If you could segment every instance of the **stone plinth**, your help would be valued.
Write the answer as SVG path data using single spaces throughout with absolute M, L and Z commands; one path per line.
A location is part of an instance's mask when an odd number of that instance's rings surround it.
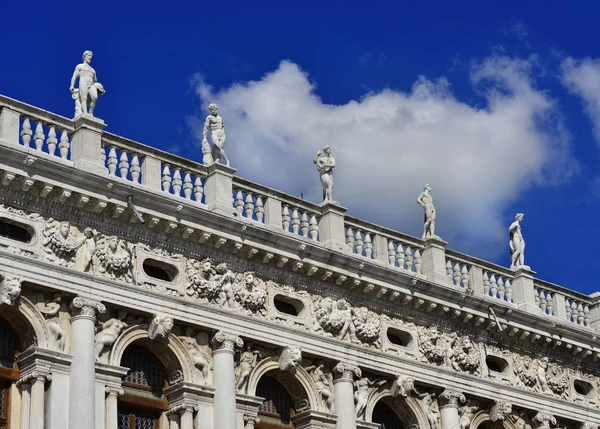
M 318 221 L 319 238 L 324 247 L 330 249 L 342 251 L 349 250 L 348 247 L 345 243 L 345 238 L 344 219 L 347 209 L 336 203 L 330 202 L 323 202 L 321 205 L 321 215 Z
M 231 167 L 218 163 L 214 163 L 207 167 L 208 174 L 205 180 L 204 189 L 205 203 L 208 207 L 208 210 L 234 217 L 237 213 L 233 206 L 233 176 L 237 170 Z
M 101 139 L 102 131 L 107 125 L 100 119 L 87 114 L 83 114 L 74 118 L 75 130 L 71 138 L 71 161 L 73 161 L 75 168 L 96 174 L 107 174 L 107 170 L 101 156 Z

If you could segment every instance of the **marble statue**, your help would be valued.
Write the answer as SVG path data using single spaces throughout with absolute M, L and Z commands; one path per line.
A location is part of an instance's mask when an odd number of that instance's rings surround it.
M 85 272 L 89 272 L 91 266 L 92 258 L 96 251 L 97 247 L 96 239 L 98 234 L 97 231 L 87 226 L 84 231 L 82 236 L 79 237 L 77 241 L 77 248 L 75 256 L 75 267 L 78 271 Z
M 522 235 L 521 227 L 521 223 L 523 219 L 524 215 L 522 213 L 518 213 L 515 217 L 515 221 L 509 226 L 510 237 L 511 265 L 511 269 L 522 267 L 528 268 L 524 263 L 525 242 Z
M 377 387 L 382 385 L 387 381 L 381 380 L 372 381 L 365 377 L 355 380 L 356 390 L 354 393 L 355 406 L 356 418 L 364 417 L 364 413 L 366 409 L 367 404 L 369 395 L 369 389 L 372 387 Z
M 123 330 L 131 325 L 141 322 L 141 318 L 131 324 L 124 321 L 128 314 L 124 311 L 119 311 L 117 314 L 117 318 L 112 318 L 101 324 L 102 329 L 96 334 L 94 339 L 95 343 L 94 347 L 96 360 L 99 360 L 101 354 L 105 347 L 111 347 L 115 342 Z
M 186 336 L 178 338 L 185 344 L 194 365 L 201 373 L 203 378 L 202 381 L 204 385 L 208 385 L 208 378 L 211 365 L 211 359 L 209 353 L 200 346 L 197 339 L 192 336 L 192 328 L 186 328 Z
M 433 394 L 427 394 L 422 398 L 421 403 L 423 409 L 425 413 L 431 429 L 440 429 L 439 419 L 440 421 L 440 412 L 438 403 Z
M 10 306 L 14 306 L 21 292 L 21 280 L 14 276 L 6 275 L 8 276 L 0 276 L 0 305 L 5 304 Z
M 430 192 L 432 188 L 429 184 L 425 184 L 422 192 L 419 196 L 416 202 L 423 207 L 424 211 L 424 232 L 422 238 L 423 240 L 434 238 L 440 238 L 435 235 L 435 229 L 436 211 L 435 207 L 433 203 L 433 198 Z
M 55 349 L 62 352 L 65 349 L 66 333 L 64 328 L 60 322 L 59 312 L 61 309 L 62 294 L 58 293 L 54 293 L 50 302 L 39 302 L 35 304 L 37 308 L 47 319 L 47 325 L 51 335 L 51 343 Z
M 334 157 L 331 157 L 332 151 L 330 146 L 326 146 L 318 151 L 313 161 L 316 166 L 319 173 L 323 189 L 323 202 L 334 202 L 333 197 L 333 190 L 334 186 L 333 175 L 333 170 L 336 166 Z
M 310 375 L 315 385 L 315 387 L 321 396 L 325 406 L 332 413 L 334 413 L 333 390 L 333 375 L 329 369 L 325 368 L 325 364 L 322 360 L 318 359 L 315 364 L 305 368 L 305 369 Z
M 238 365 L 235 371 L 236 389 L 243 392 L 247 385 L 248 378 L 251 372 L 256 366 L 260 358 L 260 352 L 257 350 L 253 350 L 253 343 L 248 343 L 245 350 L 241 353 Z
M 104 87 L 97 81 L 96 72 L 90 65 L 93 55 L 92 51 L 86 50 L 83 54 L 82 59 L 82 63 L 76 66 L 71 81 L 70 90 L 76 102 L 75 116 L 88 113 L 93 116 L 94 111 L 98 97 L 105 93 Z M 77 78 L 79 78 L 79 88 L 74 87 Z M 89 103 L 89 112 L 88 109 L 88 101 Z
M 224 150 L 224 146 L 226 138 L 224 126 L 224 121 L 222 117 L 218 115 L 218 106 L 212 102 L 208 107 L 210 114 L 206 118 L 203 130 L 202 151 L 204 155 L 203 162 L 205 164 L 211 164 L 217 162 L 222 158 L 227 166 L 231 165 Z M 207 135 L 209 128 L 211 132 L 212 150 L 209 154 L 208 152 L 208 144 Z

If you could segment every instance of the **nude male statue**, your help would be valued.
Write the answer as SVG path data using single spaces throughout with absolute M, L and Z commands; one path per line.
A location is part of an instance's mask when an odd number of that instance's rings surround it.
M 82 59 L 82 63 L 76 66 L 71 81 L 70 90 L 76 102 L 76 114 L 88 114 L 88 100 L 89 102 L 89 114 L 93 116 L 94 109 L 99 95 L 103 95 L 105 92 L 104 88 L 97 80 L 95 71 L 90 65 L 93 55 L 92 51 L 87 50 L 83 54 Z M 74 87 L 76 79 L 79 78 L 79 88 Z
M 218 115 L 218 106 L 212 102 L 208 107 L 210 114 L 207 116 L 204 124 L 202 145 L 204 154 L 204 148 L 208 145 L 207 136 L 209 127 L 211 131 L 212 150 L 211 155 L 212 159 L 204 160 L 205 164 L 216 162 L 223 158 L 227 166 L 231 165 L 224 150 L 224 146 L 226 138 L 224 127 L 224 121 L 222 117 Z
M 433 199 L 430 193 L 432 188 L 429 184 L 425 184 L 423 192 L 418 196 L 417 203 L 423 207 L 424 211 L 424 232 L 422 237 L 423 239 L 438 238 L 435 234 L 435 230 L 436 210 L 433 204 Z
M 515 217 L 515 221 L 511 224 L 509 228 L 510 236 L 510 240 L 509 242 L 511 254 L 511 268 L 525 267 L 524 260 L 525 242 L 523 238 L 520 224 L 522 221 L 524 216 L 522 213 L 518 213 Z

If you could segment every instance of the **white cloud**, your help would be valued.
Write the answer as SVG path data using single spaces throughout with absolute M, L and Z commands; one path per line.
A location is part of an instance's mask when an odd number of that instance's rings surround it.
M 473 86 L 482 96 L 482 106 L 472 106 L 454 97 L 449 83 L 444 77 L 434 80 L 420 77 L 408 93 L 387 89 L 341 105 L 325 104 L 316 94 L 316 86 L 296 64 L 284 60 L 276 70 L 257 81 L 237 83 L 218 91 L 201 81 L 196 85 L 205 113 L 208 102 L 217 102 L 226 121 L 227 139 L 226 148 L 233 165 L 241 176 L 295 195 L 303 192 L 306 199 L 320 203 L 320 182 L 312 160 L 318 149 L 327 144 L 331 145 L 338 165 L 335 172 L 335 199 L 348 208 L 350 214 L 417 236 L 422 234 L 423 213 L 415 201 L 424 183 L 431 183 L 437 211 L 437 232 L 454 247 L 490 258 L 506 250 L 507 233 L 502 211 L 532 185 L 547 183 L 551 171 L 562 177 L 569 172 L 568 135 L 561 126 L 561 119 L 554 102 L 545 92 L 535 89 L 531 77 L 534 59 L 520 60 L 495 55 L 472 68 L 471 79 Z M 196 134 L 201 134 L 203 118 L 197 118 L 192 125 Z
M 562 79 L 563 83 L 572 93 L 576 94 L 582 98 L 584 103 L 586 112 L 593 123 L 596 139 L 600 144 L 600 59 L 596 59 L 586 58 L 582 60 L 576 60 L 572 58 L 566 58 L 562 64 Z

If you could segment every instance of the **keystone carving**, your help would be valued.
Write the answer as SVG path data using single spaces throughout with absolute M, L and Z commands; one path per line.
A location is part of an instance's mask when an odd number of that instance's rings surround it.
M 11 306 L 15 306 L 21 292 L 21 281 L 18 277 L 10 275 L 0 275 L 0 305 L 3 304 Z
M 149 338 L 154 339 L 163 339 L 167 338 L 171 331 L 174 325 L 174 321 L 173 317 L 165 313 L 156 312 L 154 315 L 149 326 L 148 333 Z
M 492 422 L 501 421 L 505 421 L 512 413 L 512 405 L 509 401 L 499 400 L 494 403 L 495 404 L 491 407 L 489 415 Z
M 279 367 L 282 371 L 294 373 L 296 369 L 300 363 L 302 359 L 302 351 L 300 347 L 296 346 L 286 346 L 282 351 L 279 360 Z

